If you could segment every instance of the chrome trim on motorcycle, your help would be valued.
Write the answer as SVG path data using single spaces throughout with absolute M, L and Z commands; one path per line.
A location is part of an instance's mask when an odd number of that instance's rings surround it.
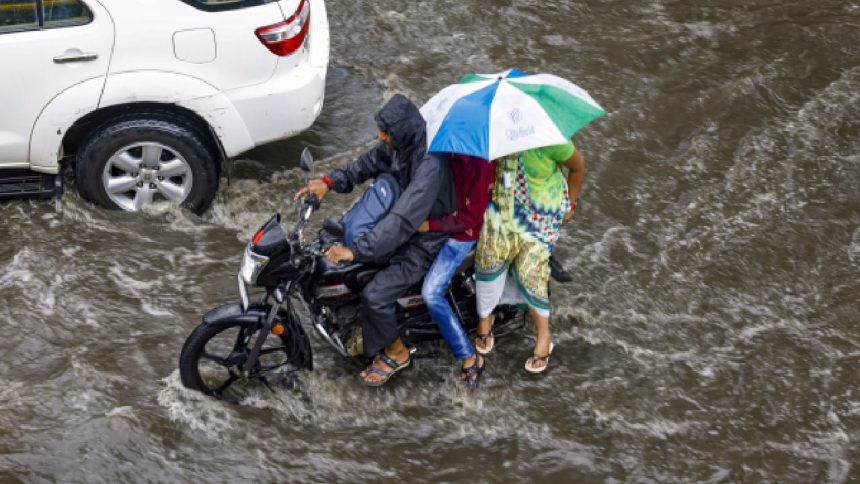
M 249 306 L 249 299 L 248 295 L 247 288 L 240 272 L 237 276 L 242 307 L 243 311 L 247 311 Z
M 322 324 L 319 317 L 311 314 L 313 327 L 322 338 L 339 352 L 342 356 L 346 357 L 349 356 L 345 346 L 338 336 L 329 333 Z

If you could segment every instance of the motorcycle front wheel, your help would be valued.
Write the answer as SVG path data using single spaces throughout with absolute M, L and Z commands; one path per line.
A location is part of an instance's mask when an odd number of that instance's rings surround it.
M 226 320 L 198 326 L 187 339 L 181 352 L 179 363 L 181 381 L 186 388 L 197 390 L 207 395 L 233 403 L 239 403 L 247 394 L 246 378 L 242 376 L 242 370 L 250 355 L 260 331 L 259 325 L 250 325 L 246 322 Z M 266 376 L 277 372 L 281 373 L 297 370 L 308 366 L 300 344 L 295 341 L 293 336 L 301 338 L 304 334 L 294 335 L 288 332 L 279 336 L 269 333 L 262 347 L 257 361 L 247 376 L 247 380 L 258 379 L 267 385 Z

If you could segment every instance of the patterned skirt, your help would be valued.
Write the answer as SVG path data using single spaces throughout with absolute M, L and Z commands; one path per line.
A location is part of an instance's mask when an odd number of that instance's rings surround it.
M 515 278 L 518 288 L 530 306 L 539 309 L 548 311 L 550 307 L 548 295 L 550 246 L 527 232 L 511 231 L 504 224 L 487 221 L 501 217 L 496 206 L 491 203 L 485 214 L 485 220 L 477 246 L 475 266 L 476 270 L 476 279 L 480 282 L 494 281 L 501 276 L 505 276 L 509 270 Z M 497 290 L 502 290 L 503 284 Z
M 493 198 L 485 213 L 483 227 L 478 241 L 475 266 L 478 282 L 495 281 L 509 270 L 515 277 L 518 287 L 530 306 L 543 311 L 549 311 L 548 285 L 550 275 L 549 260 L 553 247 L 559 236 L 562 222 L 570 207 L 566 183 L 550 193 L 530 193 L 522 159 L 519 154 L 500 159 L 497 163 L 497 175 Z

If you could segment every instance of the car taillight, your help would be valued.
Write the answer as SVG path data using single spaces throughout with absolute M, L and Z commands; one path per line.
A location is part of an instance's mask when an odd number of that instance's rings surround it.
M 309 20 L 310 14 L 310 4 L 309 0 L 301 0 L 297 10 L 287 21 L 259 28 L 255 32 L 259 39 L 270 51 L 279 56 L 286 56 L 291 54 L 297 50 L 302 44 L 306 38 L 310 24 Z

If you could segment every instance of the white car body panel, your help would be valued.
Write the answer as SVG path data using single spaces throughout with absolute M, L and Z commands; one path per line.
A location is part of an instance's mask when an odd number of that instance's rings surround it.
M 204 118 L 219 138 L 228 156 L 234 156 L 255 146 L 254 140 L 249 135 L 245 124 L 232 103 L 224 93 L 200 80 L 185 75 L 156 71 L 126 72 L 111 77 L 112 82 L 105 86 L 99 107 L 139 102 L 153 102 L 179 105 L 199 114 Z M 31 152 L 31 170 L 47 173 L 56 173 L 62 140 L 67 129 L 83 115 L 96 109 L 96 104 L 84 106 L 82 101 L 86 96 L 79 91 L 94 87 L 85 83 L 56 98 L 44 111 L 33 132 Z
M 173 45 L 175 57 L 181 61 L 200 64 L 212 62 L 216 59 L 217 55 L 216 37 L 214 31 L 209 28 L 198 28 L 178 31 L 173 34 Z
M 320 0 L 311 0 L 310 33 L 309 38 L 301 49 L 291 56 L 279 58 L 279 63 L 277 71 L 271 80 L 265 84 L 243 89 L 229 90 L 226 94 L 245 120 L 248 131 L 252 133 L 256 144 L 261 144 L 295 135 L 309 127 L 320 113 L 324 97 L 325 80 L 329 56 L 329 46 L 328 23 L 324 2 Z M 299 4 L 298 0 L 280 1 L 294 11 Z
M 310 47 L 309 58 L 310 65 L 314 67 L 322 70 L 324 77 L 329 62 L 330 52 L 330 43 L 329 26 L 326 6 L 323 0 L 311 0 L 311 6 L 312 10 L 311 19 L 311 25 L 310 29 L 312 33 L 308 42 Z
M 257 145 L 294 135 L 310 127 L 321 111 L 329 53 L 329 33 L 324 0 L 311 0 L 310 30 L 303 47 L 289 56 L 279 57 L 271 53 L 255 35 L 254 29 L 284 21 L 299 6 L 299 0 L 285 0 L 260 6 L 222 12 L 200 11 L 178 0 L 83 0 L 94 13 L 95 20 L 88 25 L 39 31 L 0 34 L 0 52 L 5 60 L 8 51 L 23 50 L 11 65 L 28 66 L 16 85 L 5 76 L 0 77 L 0 92 L 34 92 L 32 81 L 38 72 L 59 68 L 84 70 L 79 63 L 74 66 L 53 64 L 52 56 L 64 53 L 67 38 L 76 38 L 96 32 L 103 36 L 110 30 L 110 41 L 100 47 L 98 63 L 83 63 L 85 68 L 97 67 L 94 72 L 73 81 L 56 75 L 57 82 L 68 84 L 45 99 L 28 101 L 34 107 L 27 126 L 12 125 L 11 120 L 24 118 L 20 108 L 0 109 L 0 168 L 25 167 L 44 173 L 58 173 L 63 136 L 79 118 L 100 108 L 140 102 L 175 104 L 195 112 L 208 123 L 218 138 L 226 155 L 231 158 Z M 47 59 L 34 68 L 33 54 L 22 49 L 18 39 L 48 34 L 57 46 Z M 116 25 L 116 39 L 111 57 L 113 21 Z M 97 48 L 86 45 L 80 49 L 87 51 Z M 40 39 L 45 46 L 51 43 Z
M 94 79 L 100 87 L 97 91 L 85 90 L 78 94 L 81 105 L 91 108 L 95 106 L 109 65 L 113 40 L 113 23 L 108 13 L 98 1 L 87 1 L 94 18 L 89 24 L 69 27 L 0 34 L 0 57 L 5 67 L 0 80 L 0 92 L 2 96 L 2 107 L 0 111 L 0 167 L 15 164 L 19 166 L 30 159 L 29 146 L 34 123 L 49 102 L 76 85 Z M 59 64 L 55 62 L 54 57 L 76 53 L 91 53 L 98 56 L 94 61 Z
M 78 84 L 55 97 L 42 111 L 35 123 L 30 140 L 29 151 L 30 157 L 29 168 L 34 171 L 51 174 L 56 174 L 60 170 L 58 161 L 62 156 L 62 141 L 67 129 L 73 125 L 76 120 L 98 108 L 98 100 L 104 85 L 104 77 L 89 80 Z
M 277 3 L 221 12 L 204 12 L 178 0 L 102 0 L 113 14 L 116 27 L 114 57 L 110 65 L 109 76 L 125 72 L 154 70 L 180 73 L 204 80 L 219 90 L 227 90 L 262 83 L 272 77 L 278 64 L 278 57 L 272 54 L 255 35 L 255 29 L 286 20 Z M 177 57 L 176 53 L 189 50 L 192 46 L 182 44 L 189 39 L 175 34 L 201 28 L 211 29 L 214 34 L 216 57 L 210 62 L 186 62 Z

